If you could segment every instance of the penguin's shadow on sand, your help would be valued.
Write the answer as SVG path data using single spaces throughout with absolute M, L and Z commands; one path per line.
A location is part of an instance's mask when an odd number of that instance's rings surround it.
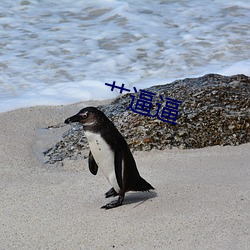
M 157 193 L 154 191 L 144 191 L 146 192 L 141 192 L 139 193 L 135 192 L 127 193 L 125 197 L 123 205 L 125 205 L 134 204 L 134 208 L 142 204 L 148 200 L 157 197 Z

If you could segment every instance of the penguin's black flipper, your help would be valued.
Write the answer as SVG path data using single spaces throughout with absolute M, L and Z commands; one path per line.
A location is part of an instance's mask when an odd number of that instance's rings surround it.
M 107 192 L 106 191 L 105 196 L 106 198 L 113 197 L 117 196 L 119 194 L 114 190 L 116 189 L 112 188 Z
M 96 175 L 98 170 L 98 165 L 97 165 L 93 156 L 90 150 L 89 155 L 89 160 L 88 158 L 89 168 L 90 172 L 94 175 Z
M 122 171 L 122 149 L 117 145 L 115 148 L 115 155 L 114 159 L 115 171 L 117 182 L 121 190 L 123 189 Z

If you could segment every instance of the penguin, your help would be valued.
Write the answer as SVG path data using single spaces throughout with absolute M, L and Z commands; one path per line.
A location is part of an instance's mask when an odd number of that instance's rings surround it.
M 127 143 L 123 136 L 120 133 L 115 126 L 107 117 L 103 112 L 94 107 L 86 107 L 81 110 L 75 115 L 66 119 L 64 123 L 68 124 L 76 122 L 80 123 L 83 127 L 90 149 L 88 161 L 89 169 L 92 174 L 96 176 L 99 167 L 112 187 L 109 191 L 105 193 L 105 198 L 118 196 L 118 199 L 111 202 L 101 207 L 104 209 L 111 209 L 122 205 L 125 197 L 125 193 L 129 191 L 147 191 L 155 189 L 148 182 L 141 177 L 137 168 L 136 163 Z

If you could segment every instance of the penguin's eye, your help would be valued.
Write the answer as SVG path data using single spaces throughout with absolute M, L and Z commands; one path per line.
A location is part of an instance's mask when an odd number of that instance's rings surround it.
M 83 118 L 86 119 L 88 116 L 88 112 L 84 112 L 86 113 L 82 113 L 78 114 Z

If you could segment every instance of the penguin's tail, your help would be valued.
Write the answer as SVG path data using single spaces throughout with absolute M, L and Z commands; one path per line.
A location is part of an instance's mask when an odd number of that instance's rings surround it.
M 154 187 L 145 180 L 140 176 L 139 177 L 136 182 L 133 186 L 131 191 L 145 191 L 154 190 Z

